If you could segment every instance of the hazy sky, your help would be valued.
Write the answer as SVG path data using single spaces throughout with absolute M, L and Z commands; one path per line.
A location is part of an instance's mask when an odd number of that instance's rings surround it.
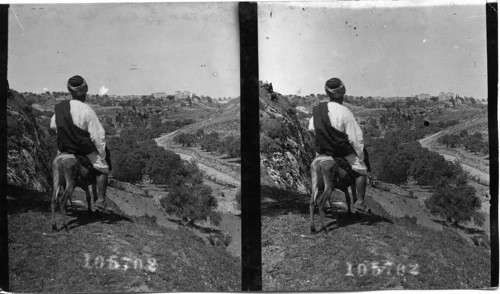
M 275 91 L 285 94 L 300 93 L 304 95 L 312 93 L 324 93 L 324 82 L 335 75 L 344 81 L 348 95 L 379 96 L 406 96 L 424 93 L 435 95 L 441 91 L 448 91 L 477 98 L 487 98 L 486 26 L 485 5 L 461 5 L 398 7 L 402 2 L 392 2 L 391 6 L 366 7 L 357 3 L 338 2 L 333 5 L 302 3 L 259 3 L 259 69 L 260 79 L 272 82 Z
M 103 86 L 110 89 L 108 94 L 149 94 L 160 91 L 171 93 L 177 90 L 187 90 L 200 95 L 209 95 L 213 97 L 235 97 L 240 95 L 239 42 L 237 3 L 171 3 L 109 4 L 78 4 L 11 5 L 9 13 L 9 40 L 8 79 L 11 88 L 18 91 L 42 92 L 45 87 L 51 91 L 66 91 L 66 80 L 74 74 L 82 75 L 89 82 L 89 93 L 94 94 Z

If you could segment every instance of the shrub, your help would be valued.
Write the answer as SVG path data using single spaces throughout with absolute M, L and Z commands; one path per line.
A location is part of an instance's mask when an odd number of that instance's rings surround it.
M 378 170 L 378 178 L 383 181 L 395 184 L 400 184 L 406 182 L 408 177 L 407 170 L 408 172 L 408 166 L 401 158 L 395 157 L 387 156 L 382 159 L 381 167 Z
M 198 140 L 196 136 L 196 135 L 189 133 L 181 133 L 174 137 L 174 142 L 175 142 L 182 145 L 183 146 L 191 147 L 191 146 L 196 144 Z
M 186 184 L 193 185 L 201 183 L 202 179 L 202 175 L 195 162 L 188 162 L 181 159 L 180 156 L 173 152 L 165 149 L 163 153 L 157 154 L 149 160 L 146 166 L 146 172 L 154 184 L 165 184 L 173 187 L 182 186 Z
M 240 136 L 228 136 L 223 140 L 224 151 L 229 157 L 233 158 L 240 157 L 241 155 L 241 140 Z
M 183 187 L 178 187 L 160 200 L 161 205 L 165 209 L 167 213 L 171 213 L 176 215 L 184 221 L 188 221 L 191 225 L 196 221 L 210 219 L 210 221 L 216 225 L 220 224 L 220 215 L 212 209 L 217 208 L 217 202 L 216 198 L 212 196 L 212 192 L 211 188 L 205 185 L 197 185 L 189 188 Z
M 202 138 L 205 134 L 204 130 L 202 129 L 198 129 L 195 134 L 198 138 Z
M 219 134 L 216 132 L 211 132 L 210 134 L 206 134 L 199 142 L 201 148 L 212 153 L 216 151 L 219 147 L 221 143 L 219 139 Z
M 260 139 L 260 152 L 263 153 L 270 153 L 277 152 L 280 150 L 280 146 L 273 140 L 267 136 L 263 134 L 261 134 Z
M 141 180 L 143 176 L 143 170 L 145 165 L 144 161 L 139 153 L 125 153 L 127 154 L 119 153 L 110 157 L 112 158 L 113 169 L 112 173 L 114 178 L 120 181 L 129 182 L 136 182 Z
M 414 160 L 411 165 L 409 170 L 409 174 L 413 176 L 418 185 L 435 185 L 437 179 L 442 178 L 450 181 L 456 178 L 462 171 L 462 170 L 459 164 L 458 165 L 447 161 L 440 155 L 434 152 L 426 151 L 418 157 L 418 160 Z
M 468 185 L 458 185 L 454 186 L 449 184 L 438 188 L 432 196 L 425 201 L 426 206 L 432 213 L 452 221 L 456 224 L 462 221 L 470 220 L 472 218 L 478 224 L 484 222 L 484 217 L 482 218 L 478 211 L 481 207 L 481 202 L 475 194 L 475 189 Z
M 262 118 L 260 124 L 261 132 L 268 136 L 268 137 L 272 139 L 285 140 L 287 135 L 287 130 L 285 124 L 276 119 L 266 118 Z

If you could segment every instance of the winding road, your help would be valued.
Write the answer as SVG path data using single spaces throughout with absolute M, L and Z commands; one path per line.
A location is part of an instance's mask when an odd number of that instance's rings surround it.
M 437 144 L 437 139 L 442 132 L 443 131 L 436 133 L 420 140 L 419 141 L 423 147 L 436 152 L 443 156 L 446 160 L 451 161 L 459 160 L 462 167 L 471 177 L 477 179 L 481 184 L 485 185 L 489 185 L 490 181 L 490 174 L 483 171 L 473 166 L 467 164 L 462 161 L 456 156 L 455 156 L 441 152 L 442 151 L 434 146 Z

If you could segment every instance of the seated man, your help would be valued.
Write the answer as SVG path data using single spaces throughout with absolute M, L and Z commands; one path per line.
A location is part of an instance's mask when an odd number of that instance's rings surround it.
M 332 78 L 326 82 L 325 87 L 326 92 L 330 99 L 330 102 L 323 102 L 313 108 L 313 116 L 310 120 L 308 131 L 314 132 L 317 155 L 326 155 L 336 157 L 344 157 L 350 164 L 353 170 L 357 173 L 356 184 L 357 201 L 354 205 L 354 209 L 359 212 L 367 212 L 369 211 L 365 203 L 365 195 L 367 174 L 368 170 L 364 160 L 364 151 L 363 134 L 351 111 L 346 107 L 342 105 L 346 89 L 341 80 L 337 78 Z
M 95 203 L 95 207 L 99 210 L 106 210 L 106 201 L 105 199 L 109 166 L 106 160 L 106 151 L 105 132 L 95 112 L 89 105 L 85 104 L 86 95 L 88 88 L 86 81 L 80 76 L 73 76 L 68 80 L 67 87 L 72 96 L 72 100 L 66 100 L 59 103 L 55 106 L 55 113 L 51 120 L 50 127 L 57 132 L 57 144 L 59 152 L 86 155 L 91 162 L 94 168 L 98 173 L 96 178 L 98 199 Z

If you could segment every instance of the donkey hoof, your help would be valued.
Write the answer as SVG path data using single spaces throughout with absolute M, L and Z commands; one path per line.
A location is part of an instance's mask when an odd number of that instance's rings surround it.
M 317 233 L 317 232 L 315 228 L 316 227 L 311 226 L 310 229 L 310 233 L 313 234 Z
M 55 231 L 57 231 L 57 225 L 55 224 L 52 225 L 52 230 Z

